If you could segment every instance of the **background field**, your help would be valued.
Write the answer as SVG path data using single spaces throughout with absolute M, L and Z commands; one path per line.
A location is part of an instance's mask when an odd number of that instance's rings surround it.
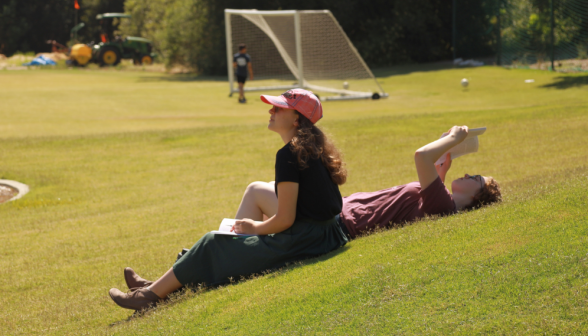
M 0 298 L 1 334 L 171 334 L 357 334 L 586 333 L 588 281 L 587 213 L 588 161 L 588 81 L 586 75 L 564 75 L 532 70 L 508 70 L 491 67 L 441 70 L 433 67 L 381 69 L 378 79 L 391 98 L 379 101 L 325 102 L 325 117 L 320 124 L 331 134 L 345 154 L 350 176 L 341 193 L 376 190 L 416 180 L 412 152 L 456 124 L 488 128 L 478 153 L 455 160 L 448 181 L 466 173 L 493 175 L 503 184 L 504 204 L 448 218 L 424 221 L 356 240 L 341 250 L 275 274 L 199 294 L 189 294 L 142 317 L 128 319 L 132 312 L 117 307 L 106 294 L 110 287 L 125 288 L 121 270 L 128 265 L 149 279 L 167 271 L 181 247 L 190 247 L 203 233 L 215 229 L 222 217 L 233 217 L 246 184 L 256 180 L 273 180 L 274 154 L 283 145 L 278 136 L 267 131 L 268 107 L 250 94 L 246 106 L 228 97 L 228 85 L 222 79 L 129 72 L 69 70 L 7 71 L 0 72 L 0 179 L 12 179 L 28 184 L 32 191 L 21 200 L 0 205 Z M 470 88 L 464 91 L 459 84 L 462 77 L 470 78 Z

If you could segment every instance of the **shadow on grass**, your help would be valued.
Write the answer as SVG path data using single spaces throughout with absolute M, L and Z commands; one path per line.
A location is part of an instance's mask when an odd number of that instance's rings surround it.
M 442 61 L 438 62 L 425 63 L 397 65 L 388 67 L 380 68 L 373 68 L 372 71 L 375 77 L 387 77 L 397 75 L 404 75 L 409 74 L 415 72 L 423 72 L 438 71 L 452 69 L 460 69 L 471 68 L 471 66 L 460 66 L 454 65 L 453 61 Z M 486 57 L 484 58 L 476 58 L 477 61 L 483 61 L 485 65 L 491 65 L 495 63 L 493 58 Z
M 372 71 L 375 77 L 387 77 L 397 75 L 404 75 L 409 74 L 415 72 L 421 72 L 436 71 L 452 69 L 457 67 L 450 61 L 439 62 L 418 64 L 408 64 L 379 68 L 373 68 Z
M 468 66 L 455 66 L 452 61 L 441 61 L 439 62 L 406 64 L 377 68 L 373 68 L 372 72 L 376 78 L 387 77 L 397 75 L 404 75 L 416 72 L 421 72 L 438 71 L 451 69 L 468 68 Z M 227 82 L 228 80 L 227 76 L 215 76 L 191 74 L 168 74 L 157 76 L 146 76 L 138 78 L 138 82 L 202 82 L 206 81 L 221 82 Z M 485 64 L 493 64 L 491 59 L 482 58 L 481 60 L 485 62 Z
M 377 68 L 373 68 L 372 71 L 375 77 L 387 77 L 395 75 L 403 75 L 415 72 L 420 72 L 437 71 L 458 68 L 466 68 L 464 67 L 459 67 L 454 65 L 452 61 L 442 61 L 429 63 L 396 65 L 388 67 Z M 146 76 L 138 78 L 138 82 L 201 82 L 205 81 L 224 82 L 228 81 L 227 76 L 214 76 L 190 74 L 176 74 L 168 75 L 154 76 Z
M 231 280 L 230 282 L 209 287 L 199 286 L 186 286 L 181 288 L 175 292 L 171 293 L 165 301 L 157 304 L 157 305 L 140 311 L 136 311 L 131 315 L 125 319 L 111 323 L 108 327 L 115 327 L 130 322 L 135 319 L 140 318 L 152 312 L 191 298 L 211 290 L 222 288 L 227 286 L 236 285 L 242 282 L 249 280 L 267 276 L 272 277 L 279 276 L 298 268 L 309 265 L 325 261 L 346 251 L 350 248 L 348 244 L 331 252 L 316 257 L 288 263 L 284 266 L 271 270 L 264 271 L 260 274 L 254 274 L 247 276 L 243 276 L 239 279 Z
M 588 85 L 588 75 L 584 75 L 582 76 L 562 76 L 554 78 L 556 81 L 552 83 L 540 86 L 540 88 L 551 88 L 562 89 L 577 88 L 582 87 Z
M 425 72 L 446 70 L 453 69 L 460 69 L 473 68 L 470 66 L 459 66 L 454 64 L 453 61 L 444 61 L 425 63 L 419 63 L 398 65 L 380 68 L 373 68 L 372 71 L 375 77 L 385 77 L 397 75 L 404 75 L 416 72 Z M 486 65 L 493 65 L 495 60 L 493 57 L 483 57 L 474 59 L 477 61 L 482 61 Z
M 226 76 L 209 76 L 190 74 L 176 74 L 172 75 L 148 76 L 139 77 L 138 82 L 142 83 L 149 82 L 202 82 L 206 81 L 221 82 L 225 82 L 228 80 Z

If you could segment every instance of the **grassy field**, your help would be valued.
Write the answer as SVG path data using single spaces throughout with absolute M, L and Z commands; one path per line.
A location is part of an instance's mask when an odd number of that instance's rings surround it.
M 0 317 L 0 334 L 347 334 L 553 334 L 588 334 L 588 164 L 588 77 L 531 70 L 507 70 L 499 68 L 449 69 L 417 67 L 380 70 L 378 80 L 391 97 L 380 101 L 325 102 L 325 117 L 320 123 L 344 151 L 350 175 L 341 193 L 376 190 L 416 180 L 412 152 L 456 124 L 488 128 L 478 153 L 455 160 L 447 180 L 469 173 L 495 176 L 503 186 L 504 204 L 447 218 L 428 220 L 355 240 L 342 249 L 273 274 L 202 293 L 187 293 L 168 305 L 136 318 L 113 303 L 106 292 L 113 286 L 124 290 L 123 267 L 130 266 L 147 278 L 155 278 L 170 267 L 181 247 L 190 247 L 202 234 L 216 228 L 223 217 L 233 217 L 247 183 L 257 180 L 273 180 L 274 154 L 283 145 L 277 135 L 266 130 L 268 107 L 250 95 L 247 105 L 238 105 L 236 97 L 228 98 L 228 84 L 221 79 L 134 72 L 67 70 L 0 71 L 0 179 L 13 179 L 30 185 L 31 192 L 18 201 L 0 205 Z M 458 84 L 463 76 L 471 80 L 467 91 Z

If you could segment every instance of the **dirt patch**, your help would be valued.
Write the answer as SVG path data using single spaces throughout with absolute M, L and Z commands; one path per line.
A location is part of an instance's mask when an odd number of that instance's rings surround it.
M 5 184 L 0 184 L 0 203 L 2 203 L 6 202 L 11 199 L 18 194 L 19 190 L 15 188 Z
M 23 55 L 18 54 L 20 55 L 14 55 L 10 57 L 6 58 L 0 58 L 0 70 L 25 70 L 29 68 L 25 66 L 21 64 L 25 62 L 29 62 L 35 57 L 31 55 L 27 56 Z
M 570 60 L 558 61 L 556 65 L 556 70 L 560 71 L 571 72 L 584 72 L 588 71 L 588 60 L 584 59 L 572 59 L 574 60 Z
M 33 59 L 35 57 L 31 55 L 27 55 L 17 54 L 7 58 L 7 61 L 20 62 L 27 62 Z
M 180 65 L 174 65 L 174 66 L 170 68 L 170 69 L 166 71 L 171 74 L 189 74 L 194 72 L 194 71 L 187 67 Z
M 568 60 L 559 60 L 554 62 L 555 70 L 559 72 L 588 72 L 588 59 L 570 59 Z M 538 62 L 534 64 L 529 65 L 517 64 L 515 63 L 509 67 L 528 69 L 526 68 L 544 70 L 549 70 L 551 66 L 551 62 L 547 61 L 542 62 Z

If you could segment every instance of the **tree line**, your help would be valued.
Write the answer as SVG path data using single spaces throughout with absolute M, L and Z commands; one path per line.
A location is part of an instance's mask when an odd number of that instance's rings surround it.
M 96 19 L 97 14 L 108 12 L 124 12 L 124 0 L 78 0 L 79 10 L 74 9 L 75 0 L 29 0 L 25 1 L 13 0 L 0 0 L 0 54 L 10 56 L 17 52 L 47 52 L 51 50 L 51 46 L 45 43 L 49 40 L 54 40 L 64 45 L 71 39 L 70 32 L 75 25 L 77 15 L 77 22 L 83 22 L 87 25 L 78 32 L 78 39 L 85 43 L 99 40 L 100 27 Z
M 155 50 L 169 66 L 180 64 L 200 73 L 221 75 L 226 73 L 224 8 L 269 10 L 310 9 L 329 9 L 333 14 L 369 66 L 376 67 L 405 63 L 424 62 L 452 59 L 452 17 L 453 13 L 452 0 L 300 0 L 295 2 L 280 0 L 78 0 L 79 10 L 74 9 L 74 0 L 0 0 L 0 53 L 10 56 L 18 51 L 25 52 L 30 51 L 39 52 L 51 50 L 46 40 L 56 40 L 63 44 L 70 40 L 70 31 L 76 20 L 86 23 L 86 27 L 79 31 L 78 39 L 85 43 L 98 40 L 99 26 L 95 18 L 96 14 L 107 12 L 125 12 L 132 15 L 132 20 L 123 20 L 119 28 L 124 34 L 149 38 L 154 42 Z M 461 10 L 467 9 L 469 24 L 465 23 L 468 32 L 465 44 L 475 51 L 468 56 L 480 56 L 493 52 L 493 37 L 484 35 L 491 25 L 483 10 L 490 0 L 460 0 Z M 477 39 L 471 36 L 482 36 Z

